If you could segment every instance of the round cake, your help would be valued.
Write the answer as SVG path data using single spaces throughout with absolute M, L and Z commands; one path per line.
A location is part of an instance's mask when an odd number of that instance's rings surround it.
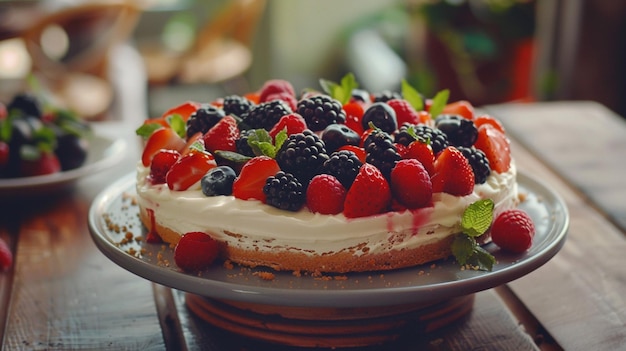
M 470 237 L 474 251 L 484 252 L 479 245 L 489 240 L 488 226 L 498 214 L 516 207 L 519 202 L 515 166 L 504 129 L 493 116 L 478 114 L 468 101 L 448 102 L 446 91 L 426 99 L 404 81 L 401 92 L 370 93 L 360 89 L 350 74 L 337 83 L 321 80 L 322 90 L 307 90 L 299 95 L 286 80 L 269 80 L 257 91 L 244 95 L 231 95 L 206 103 L 188 101 L 172 108 L 159 118 L 147 120 L 136 132 L 145 138 L 142 160 L 138 162 L 136 190 L 141 219 L 148 230 L 148 240 L 162 240 L 176 248 L 187 233 L 205 233 L 216 249 L 205 254 L 248 267 L 264 266 L 279 270 L 340 273 L 398 269 L 432 262 L 455 255 L 455 241 Z M 475 203 L 487 208 L 488 216 L 481 214 L 488 223 L 479 233 L 469 234 L 462 220 Z M 202 261 L 203 252 L 182 249 L 175 254 L 194 261 Z

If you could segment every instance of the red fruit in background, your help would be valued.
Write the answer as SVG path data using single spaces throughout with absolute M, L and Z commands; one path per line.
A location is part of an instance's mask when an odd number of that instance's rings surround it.
M 4 142 L 5 141 L 0 141 L 0 170 L 5 166 L 7 165 L 9 161 L 10 151 L 8 143 Z
M 474 122 L 474 123 L 477 128 L 484 124 L 489 124 L 503 133 L 506 133 L 504 127 L 499 120 L 489 115 L 482 115 L 475 117 Z
M 177 114 L 181 116 L 186 122 L 192 113 L 193 114 L 201 105 L 199 102 L 192 101 L 188 101 L 181 104 L 171 108 L 163 113 L 161 118 L 165 118 L 171 115 Z
M 432 117 L 430 113 L 426 111 L 418 111 L 419 123 L 422 124 L 429 124 L 432 120 L 433 122 Z
M 173 165 L 177 162 L 181 155 L 177 150 L 171 150 L 163 149 L 153 156 L 150 168 L 150 172 L 149 176 L 152 183 L 157 184 L 161 184 L 166 182 L 166 176 L 169 171 Z
M 475 114 L 473 105 L 469 102 L 465 100 L 461 100 L 454 102 L 450 103 L 445 106 L 442 112 L 442 114 L 458 115 L 464 118 L 471 120 L 473 119 Z
M 463 196 L 471 194 L 473 191 L 475 180 L 473 170 L 467 159 L 456 147 L 449 146 L 439 153 L 434 165 L 435 169 L 434 173 L 431 179 L 434 193 L 443 192 L 456 196 Z
M 427 206 L 431 203 L 433 193 L 431 180 L 429 174 L 422 164 L 417 159 L 404 159 L 397 162 L 396 166 L 391 170 L 391 189 L 394 199 L 407 208 L 414 209 Z
M 306 196 L 306 204 L 310 211 L 316 213 L 335 215 L 343 211 L 343 207 L 346 195 L 346 190 L 339 180 L 333 176 L 328 174 L 320 174 L 312 178 L 307 189 Z
M 267 178 L 276 174 L 281 169 L 275 159 L 267 156 L 258 156 L 251 159 L 244 164 L 239 175 L 235 180 L 233 184 L 233 195 L 237 198 L 246 200 L 251 199 L 256 199 L 265 202 L 266 196 L 263 191 L 263 187 Z
M 207 268 L 215 261 L 218 256 L 219 250 L 219 245 L 217 241 L 205 233 L 199 232 L 190 232 L 185 234 L 181 237 L 174 250 L 174 261 L 179 268 L 185 271 L 197 271 Z
M 260 103 L 260 94 L 257 92 L 251 92 L 244 94 L 244 97 L 253 102 L 255 105 Z
M 234 117 L 230 116 L 226 116 L 222 118 L 212 127 L 205 133 L 203 137 L 205 148 L 209 152 L 213 153 L 218 150 L 225 151 L 236 151 L 236 141 L 239 137 L 240 132 Z
M 354 101 L 356 102 L 350 102 L 344 105 L 343 104 L 343 109 L 346 114 L 346 120 L 345 124 L 350 128 L 359 134 L 362 134 L 364 130 L 361 123 L 361 119 L 365 111 L 363 102 Z
M 297 134 L 303 132 L 307 127 L 305 119 L 301 115 L 297 113 L 293 113 L 281 117 L 274 127 L 269 131 L 269 133 L 273 140 L 279 132 L 286 128 L 287 135 Z
M 533 221 L 527 213 L 520 209 L 512 209 L 503 212 L 497 216 L 491 228 L 491 237 L 493 242 L 500 247 L 505 250 L 516 253 L 521 253 L 526 251 L 531 247 L 533 238 L 535 234 L 535 229 Z
M 409 102 L 403 99 L 392 99 L 386 102 L 396 113 L 397 125 L 400 126 L 405 123 L 416 124 L 420 123 L 420 117 L 417 111 L 411 106 Z
M 474 147 L 483 151 L 489 161 L 490 166 L 492 170 L 498 173 L 502 173 L 508 171 L 510 167 L 511 160 L 510 143 L 505 134 L 501 132 L 490 124 L 482 124 L 478 129 L 478 135 Z
M 56 173 L 61 171 L 61 165 L 59 160 L 55 153 L 51 152 L 41 152 L 39 158 L 31 160 L 22 158 L 20 161 L 20 176 L 24 177 L 37 176 L 51 174 Z
M 408 145 L 402 157 L 406 159 L 415 159 L 421 162 L 424 167 L 430 175 L 434 174 L 434 164 L 435 158 L 433 150 L 430 144 L 415 140 Z
M 209 153 L 198 151 L 192 151 L 181 157 L 177 162 L 173 164 L 166 176 L 166 182 L 169 189 L 176 191 L 181 191 L 186 190 L 201 179 L 206 174 L 208 170 L 217 166 L 217 164 L 213 156 Z
M 171 128 L 160 128 L 152 133 L 146 142 L 142 155 L 142 164 L 147 168 L 150 164 L 153 156 L 162 149 L 167 149 L 179 151 L 179 152 L 185 147 L 186 141 L 182 138 Z
M 391 201 L 391 191 L 388 183 L 378 168 L 366 162 L 360 169 L 352 185 L 348 191 L 344 204 L 344 215 L 349 218 L 355 218 L 369 216 L 384 212 L 388 207 Z
M 0 240 L 0 270 L 5 271 L 7 271 L 11 266 L 13 262 L 13 255 L 6 242 L 1 237 Z
M 280 100 L 284 102 L 290 107 L 292 111 L 296 111 L 297 109 L 297 103 L 298 103 L 295 97 L 295 96 L 288 92 L 281 92 L 279 93 L 274 93 L 267 96 L 265 101 Z
M 259 95 L 259 102 L 265 102 L 269 100 L 267 100 L 268 96 L 275 94 L 287 93 L 288 94 L 295 97 L 295 91 L 291 83 L 288 81 L 280 79 L 273 79 L 265 82 L 260 90 Z

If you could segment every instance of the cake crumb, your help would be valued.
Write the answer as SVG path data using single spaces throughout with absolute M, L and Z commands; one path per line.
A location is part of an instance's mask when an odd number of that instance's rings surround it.
M 230 270 L 234 269 L 234 265 L 231 260 L 226 260 L 225 262 L 224 260 L 223 267 Z
M 261 272 L 257 272 L 253 273 L 253 275 L 257 276 L 263 280 L 269 281 L 273 281 L 275 278 L 275 274 L 271 272 L 268 272 L 265 271 Z

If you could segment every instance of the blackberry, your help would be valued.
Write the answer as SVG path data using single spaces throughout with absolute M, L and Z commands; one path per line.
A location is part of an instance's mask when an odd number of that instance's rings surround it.
M 394 168 L 397 162 L 401 160 L 401 157 L 397 151 L 397 150 L 390 135 L 383 131 L 379 130 L 374 130 L 366 139 L 364 143 L 366 154 L 366 162 L 371 164 L 377 167 L 385 177 L 389 180 L 392 169 Z
M 373 98 L 373 102 L 386 102 L 393 99 L 401 99 L 403 98 L 401 94 L 397 92 L 393 92 L 389 90 L 384 90 L 384 91 L 377 93 L 374 94 Z
M 387 133 L 391 134 L 395 132 L 397 128 L 397 119 L 396 114 L 392 107 L 384 102 L 376 102 L 371 105 L 364 113 L 361 121 L 363 129 L 366 130 L 370 128 L 370 122 L 380 129 Z
M 33 94 L 29 93 L 19 93 L 13 97 L 13 98 L 7 106 L 7 110 L 9 113 L 13 110 L 19 110 L 21 114 L 27 116 L 31 116 L 39 118 L 42 116 L 43 111 L 41 103 L 37 97 Z
M 248 129 L 264 129 L 270 131 L 282 116 L 293 113 L 291 109 L 283 100 L 271 100 L 273 101 L 264 102 L 254 106 L 246 113 L 241 117 L 243 122 Z
M 454 146 L 470 147 L 474 144 L 478 136 L 478 131 L 475 125 L 471 120 L 455 115 L 439 115 L 435 121 L 435 127 L 442 131 L 447 137 L 450 144 Z
M 315 134 L 311 130 L 306 130 L 301 133 L 292 134 L 285 141 L 277 153 L 275 158 L 281 169 L 292 174 L 301 181 L 303 185 L 308 186 L 308 183 L 317 173 L 318 175 L 325 161 L 329 159 L 323 141 Z
M 451 144 L 448 142 L 446 134 L 439 130 L 425 125 L 420 124 L 413 127 L 417 136 L 425 140 L 429 140 L 434 153 L 437 154 Z
M 313 131 L 320 131 L 325 129 L 329 125 L 338 123 L 341 124 L 345 123 L 346 119 L 346 115 L 339 101 L 326 95 L 315 95 L 308 98 L 302 99 L 298 102 L 297 108 L 297 112 L 304 117 L 305 120 L 309 129 Z
M 187 121 L 187 129 L 186 134 L 188 138 L 194 135 L 199 132 L 205 133 L 225 116 L 225 115 L 223 110 L 209 104 L 204 104 L 193 113 L 192 113 Z
M 484 183 L 491 172 L 490 164 L 486 156 L 483 151 L 474 147 L 457 147 L 468 160 L 473 170 L 475 178 L 475 184 L 480 184 Z
M 394 142 L 402 145 L 407 146 L 412 142 L 416 140 L 415 125 L 408 123 L 403 123 L 395 134 L 393 134 Z M 421 140 L 422 138 L 417 137 Z M 412 129 L 412 131 L 409 130 Z M 425 141 L 425 139 L 422 140 Z
M 356 132 L 347 126 L 343 124 L 331 124 L 325 128 L 321 136 L 323 142 L 324 142 L 327 152 L 331 153 L 342 146 L 347 145 L 359 145 L 361 140 L 360 135 Z
M 252 157 L 256 156 L 252 148 L 248 142 L 250 136 L 256 133 L 254 129 L 246 130 L 241 131 L 240 136 L 235 142 L 237 154 L 238 153 L 242 155 Z
M 345 189 L 349 189 L 357 175 L 362 164 L 360 160 L 353 152 L 345 150 L 340 150 L 331 154 L 329 159 L 323 164 L 322 172 L 332 175 L 339 180 L 339 182 L 343 185 Z
M 234 115 L 240 117 L 247 113 L 254 106 L 253 102 L 246 98 L 238 95 L 231 95 L 224 98 L 223 103 L 223 109 L 226 115 Z
M 300 210 L 306 201 L 305 190 L 301 182 L 293 175 L 280 170 L 273 176 L 268 177 L 263 188 L 263 191 L 266 196 L 266 204 L 283 210 L 294 211 L 294 212 Z

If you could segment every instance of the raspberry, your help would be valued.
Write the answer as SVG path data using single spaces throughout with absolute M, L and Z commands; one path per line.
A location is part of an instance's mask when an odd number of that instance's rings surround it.
M 273 79 L 265 82 L 259 93 L 259 98 L 260 102 L 264 102 L 268 101 L 268 96 L 275 94 L 279 94 L 285 92 L 295 97 L 295 91 L 291 83 L 288 81 L 280 79 Z
M 305 201 L 304 186 L 292 174 L 279 171 L 273 176 L 268 177 L 263 188 L 263 191 L 266 197 L 265 203 L 274 207 L 284 210 L 293 211 L 297 211 L 301 209 Z
M 521 253 L 527 251 L 531 246 L 535 231 L 534 223 L 528 214 L 524 211 L 520 209 L 512 209 L 503 212 L 496 217 L 492 226 L 491 231 L 492 241 L 502 249 L 515 253 Z
M 398 125 L 401 125 L 405 123 L 414 124 L 418 124 L 420 121 L 420 116 L 407 100 L 401 99 L 392 99 L 386 103 L 395 111 Z
M 346 194 L 346 189 L 337 178 L 329 174 L 321 174 L 313 177 L 307 189 L 306 196 L 306 200 L 307 206 L 311 212 L 323 214 L 337 214 L 342 212 Z
M 175 248 L 174 253 L 174 259 L 177 266 L 184 271 L 198 271 L 209 267 L 214 262 L 218 255 L 218 242 L 205 233 L 199 232 L 189 232 L 182 236 Z

